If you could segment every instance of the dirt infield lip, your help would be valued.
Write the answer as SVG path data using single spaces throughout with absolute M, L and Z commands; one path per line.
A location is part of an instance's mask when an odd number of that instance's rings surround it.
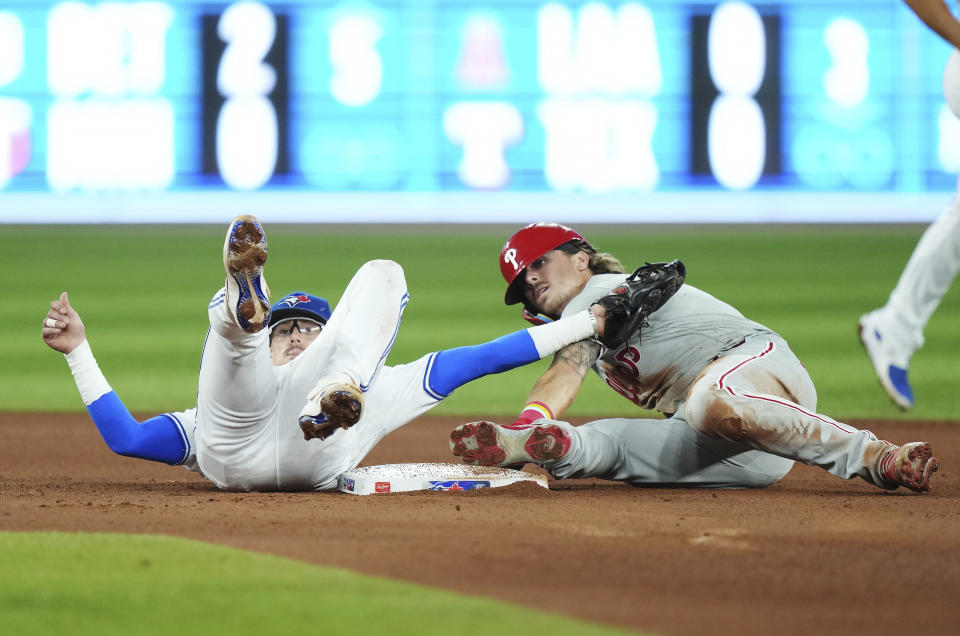
M 551 481 L 549 491 L 530 483 L 480 491 L 403 493 L 362 497 L 340 493 L 238 493 L 221 491 L 185 469 L 114 456 L 104 445 L 86 415 L 0 414 L 6 442 L 0 456 L 0 530 L 102 531 L 167 534 L 229 545 L 467 593 L 488 596 L 593 621 L 666 634 L 784 634 L 818 632 L 834 634 L 917 632 L 951 634 L 960 622 L 956 593 L 960 588 L 960 484 L 960 424 L 944 422 L 855 422 L 892 441 L 929 440 L 942 462 L 932 493 L 884 492 L 858 480 L 841 481 L 815 468 L 797 465 L 782 482 L 762 491 L 702 491 L 634 488 L 600 480 Z M 463 419 L 428 416 L 387 437 L 363 463 L 450 462 L 446 433 Z

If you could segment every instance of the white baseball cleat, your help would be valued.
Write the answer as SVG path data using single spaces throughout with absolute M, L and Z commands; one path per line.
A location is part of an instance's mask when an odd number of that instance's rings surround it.
M 487 466 L 512 466 L 530 463 L 541 464 L 562 458 L 569 451 L 571 440 L 569 433 L 558 424 L 526 425 L 514 427 L 502 426 L 486 421 L 461 424 L 450 433 L 450 446 L 453 454 L 469 464 Z
M 907 378 L 909 357 L 897 355 L 893 351 L 894 347 L 885 336 L 875 316 L 875 312 L 871 312 L 860 317 L 858 324 L 859 337 L 873 366 L 881 386 L 895 404 L 903 409 L 910 409 L 914 403 L 913 392 Z
M 338 429 L 348 429 L 357 423 L 361 416 L 364 403 L 364 396 L 361 390 L 353 384 L 348 382 L 330 384 L 321 380 L 310 394 L 299 418 L 299 425 L 303 431 L 305 441 L 316 438 L 323 440 L 335 433 Z
M 901 446 L 891 445 L 883 452 L 879 461 L 879 472 L 886 485 L 893 489 L 899 486 L 904 486 L 916 492 L 923 492 L 931 490 L 930 480 L 939 467 L 939 460 L 933 456 L 933 451 L 929 444 L 924 442 L 912 442 Z
M 227 275 L 227 302 L 239 326 L 246 331 L 252 333 L 258 332 L 269 324 L 270 313 L 269 290 L 262 272 L 267 256 L 267 242 L 265 233 L 259 221 L 253 215 L 239 215 L 229 226 L 224 243 L 223 254 L 224 267 Z

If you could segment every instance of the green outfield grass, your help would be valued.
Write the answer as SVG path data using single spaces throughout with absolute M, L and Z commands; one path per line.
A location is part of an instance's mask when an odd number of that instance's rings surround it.
M 86 322 L 90 343 L 109 381 L 132 410 L 142 413 L 184 409 L 195 404 L 197 366 L 206 329 L 206 303 L 223 281 L 220 249 L 225 226 L 7 227 L 0 313 L 6 327 L 0 348 L 0 410 L 69 411 L 83 409 L 63 359 L 40 342 L 40 323 L 50 300 L 66 289 Z M 903 415 L 880 390 L 854 331 L 858 315 L 883 303 L 923 229 L 919 226 L 833 227 L 784 227 L 578 226 L 599 249 L 617 254 L 628 268 L 649 261 L 680 258 L 688 265 L 688 282 L 713 294 L 785 336 L 811 372 L 819 390 L 821 411 L 840 418 L 891 418 L 956 419 L 960 408 L 960 289 L 952 289 L 926 329 L 927 345 L 915 356 L 911 369 L 918 407 Z M 389 363 L 407 362 L 436 349 L 480 342 L 525 326 L 516 309 L 502 305 L 504 286 L 495 262 L 504 239 L 516 228 L 499 226 L 267 226 L 271 250 L 267 277 L 276 295 L 302 287 L 336 301 L 353 272 L 367 259 L 392 258 L 404 265 L 412 298 Z M 528 390 L 546 362 L 468 384 L 435 409 L 435 413 L 509 417 L 524 403 Z M 641 412 L 590 376 L 570 413 L 639 416 Z
M 0 533 L 0 633 L 10 636 L 133 634 L 144 636 L 176 633 L 207 634 L 307 634 L 486 635 L 495 632 L 571 635 L 632 633 L 538 612 L 505 603 L 366 576 L 342 570 L 171 537 L 114 534 Z

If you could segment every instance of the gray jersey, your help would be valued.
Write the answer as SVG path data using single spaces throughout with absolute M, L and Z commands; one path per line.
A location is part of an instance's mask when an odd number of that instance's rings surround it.
M 569 452 L 547 469 L 557 478 L 601 477 L 643 486 L 715 487 L 733 488 L 766 486 L 782 478 L 795 460 L 820 467 L 844 479 L 856 476 L 887 488 L 879 474 L 879 458 L 888 446 L 869 431 L 861 431 L 816 412 L 816 391 L 805 368 L 781 337 L 704 292 L 686 284 L 649 318 L 649 323 L 617 350 L 604 350 L 594 368 L 611 387 L 641 407 L 660 410 L 668 419 L 603 419 L 576 428 L 561 422 L 571 439 Z M 593 303 L 626 278 L 622 275 L 594 275 L 583 290 L 564 310 L 574 312 Z
M 615 350 L 604 350 L 594 369 L 610 387 L 640 407 L 672 415 L 684 399 L 687 391 L 704 367 L 752 335 L 774 333 L 762 325 L 746 318 L 735 308 L 690 285 L 683 285 L 677 293 L 649 318 L 649 324 L 638 331 L 621 347 Z M 585 309 L 627 278 L 625 274 L 601 274 L 592 276 L 581 292 L 564 308 L 563 317 Z

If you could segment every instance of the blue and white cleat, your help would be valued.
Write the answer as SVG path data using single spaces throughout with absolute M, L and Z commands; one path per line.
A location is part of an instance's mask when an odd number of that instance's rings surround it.
M 267 258 L 267 242 L 265 233 L 259 221 L 253 215 L 239 215 L 231 224 L 227 232 L 223 250 L 224 265 L 227 276 L 227 297 L 239 327 L 250 333 L 258 332 L 269 324 L 270 313 L 269 290 L 262 272 Z
M 905 410 L 910 409 L 914 404 L 913 392 L 907 378 L 908 364 L 902 357 L 891 353 L 892 345 L 886 338 L 872 312 L 859 317 L 858 325 L 859 337 L 873 366 L 881 386 L 896 405 Z

